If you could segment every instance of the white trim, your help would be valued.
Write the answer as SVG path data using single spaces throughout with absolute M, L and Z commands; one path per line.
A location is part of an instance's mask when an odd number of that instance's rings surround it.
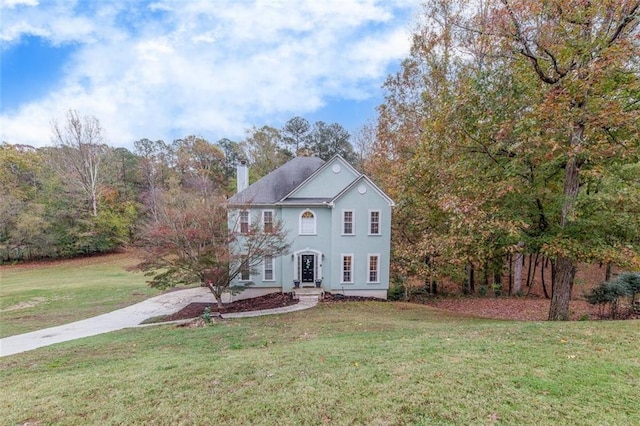
M 343 253 L 341 254 L 340 273 L 341 273 L 340 278 L 340 284 L 354 284 L 354 274 L 355 268 L 354 253 Z M 350 275 L 350 280 L 345 282 L 344 277 L 346 271 L 344 267 L 345 259 L 348 255 L 351 259 L 350 270 L 349 269 Z
M 301 280 L 302 278 L 299 274 L 299 263 L 301 255 L 306 254 L 311 254 L 315 255 L 315 263 L 314 280 L 323 279 L 323 253 L 317 250 L 311 249 L 308 247 L 303 249 L 296 251 L 292 253 L 293 263 L 293 280 Z
M 371 253 L 367 255 L 367 284 L 379 284 L 380 282 L 380 254 L 378 253 Z M 377 260 L 376 265 L 376 271 L 375 269 L 377 279 L 375 281 L 371 281 L 370 279 L 372 270 L 371 267 L 371 259 L 374 255 L 375 256 Z
M 299 235 L 317 235 L 317 216 L 315 212 L 309 209 L 305 209 L 300 213 L 299 218 Z M 303 233 L 302 221 L 302 217 L 306 212 L 310 212 L 313 216 L 313 231 L 309 233 Z
M 354 236 L 355 234 L 355 214 L 354 210 L 350 209 L 344 209 L 342 210 L 341 221 L 341 235 L 346 236 Z M 348 212 L 352 213 L 351 214 L 351 233 L 345 233 L 345 213 L 347 213 Z
M 262 277 L 264 282 L 271 282 L 276 280 L 275 277 L 276 276 L 275 269 L 275 257 L 270 255 L 263 257 L 263 272 Z M 271 272 L 272 276 L 271 279 L 267 279 L 266 274 L 267 269 L 266 266 L 266 261 L 267 257 L 271 259 Z
M 382 223 L 381 225 L 382 214 L 381 210 L 375 209 L 370 209 L 372 210 L 368 210 L 368 227 L 367 232 L 369 236 L 378 236 L 382 235 Z M 378 214 L 378 221 L 377 223 L 378 227 L 378 231 L 377 233 L 373 233 L 371 232 L 372 218 L 372 213 L 374 213 L 375 212 L 379 213 Z
M 265 222 L 264 217 L 265 219 L 265 213 L 270 212 L 271 214 L 271 222 L 272 230 L 268 232 L 273 232 L 274 227 L 275 223 L 275 211 L 272 209 L 266 209 L 261 211 L 261 216 L 262 228 L 263 232 L 267 232 L 265 229 Z

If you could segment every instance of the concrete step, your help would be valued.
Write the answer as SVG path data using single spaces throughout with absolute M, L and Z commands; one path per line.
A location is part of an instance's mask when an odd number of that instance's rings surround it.
M 324 290 L 321 288 L 298 288 L 293 290 L 294 296 L 295 299 L 308 298 L 312 298 L 318 300 L 322 300 L 324 296 Z

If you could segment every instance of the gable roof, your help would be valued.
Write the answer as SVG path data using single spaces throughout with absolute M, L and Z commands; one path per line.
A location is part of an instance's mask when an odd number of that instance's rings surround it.
M 229 198 L 228 203 L 232 205 L 255 204 L 274 204 L 291 192 L 316 171 L 325 164 L 324 160 L 317 157 L 296 157 L 291 160 L 260 179 L 241 192 Z
M 286 193 L 281 199 L 280 201 L 283 202 L 287 199 L 293 198 L 296 192 L 297 192 L 309 182 L 312 180 L 325 169 L 335 160 L 339 161 L 348 169 L 353 173 L 356 178 L 361 175 L 353 166 L 338 154 L 336 154 L 317 169 L 303 181 L 297 186 L 292 188 L 290 192 Z
M 347 193 L 358 184 L 363 181 L 366 181 L 384 200 L 388 202 L 389 206 L 393 207 L 395 204 L 393 200 L 372 181 L 368 176 L 362 174 L 339 193 L 330 201 L 330 205 L 333 205 L 339 199 Z

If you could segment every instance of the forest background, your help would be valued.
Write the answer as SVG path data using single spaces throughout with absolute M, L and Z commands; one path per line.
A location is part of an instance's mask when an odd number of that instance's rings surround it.
M 638 271 L 640 263 L 640 1 L 587 2 L 574 0 L 534 1 L 431 1 L 426 4 L 414 34 L 412 51 L 397 74 L 389 76 L 377 122 L 364 127 L 354 139 L 338 124 L 314 123 L 296 116 L 280 129 L 264 126 L 248 130 L 246 139 L 237 143 L 223 138 L 215 144 L 193 135 L 168 143 L 143 139 L 135 142 L 135 151 L 107 146 L 98 119 L 71 110 L 62 124 L 52 124 L 53 146 L 37 149 L 4 142 L 0 151 L 0 257 L 3 262 L 74 256 L 109 251 L 134 242 L 145 222 L 156 219 L 164 194 L 173 191 L 229 196 L 233 192 L 235 164 L 241 157 L 249 160 L 252 182 L 297 155 L 315 155 L 325 159 L 339 153 L 373 178 L 396 202 L 393 223 L 393 278 L 400 283 L 416 277 L 430 289 L 446 279 L 460 284 L 465 293 L 475 293 L 478 275 L 486 285 L 500 285 L 507 270 L 512 277 L 525 255 L 549 266 L 552 278 L 550 319 L 566 319 L 577 266 L 589 262 Z M 514 280 L 513 293 L 518 293 L 520 280 Z

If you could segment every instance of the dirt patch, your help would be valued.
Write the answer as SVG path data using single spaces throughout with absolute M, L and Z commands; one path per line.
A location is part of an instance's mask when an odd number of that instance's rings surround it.
M 451 298 L 440 298 L 424 301 L 423 304 L 437 308 L 461 314 L 493 319 L 517 320 L 522 321 L 542 321 L 547 320 L 550 303 L 550 300 L 541 298 L 513 297 L 490 298 L 478 297 L 453 297 Z M 593 306 L 582 300 L 574 300 L 570 302 L 569 320 L 591 320 L 608 319 L 601 316 L 597 306 Z M 629 313 L 617 319 L 639 319 L 640 315 Z
M 44 304 L 59 300 L 71 299 L 68 297 L 52 297 L 48 298 L 42 297 L 36 297 L 26 301 L 17 303 L 17 304 L 9 306 L 1 310 L 0 312 L 9 312 L 19 310 L 32 308 L 37 306 L 41 304 Z
M 457 298 L 439 298 L 424 302 L 425 305 L 461 314 L 485 318 L 527 321 L 543 321 L 547 319 L 551 300 L 535 298 L 505 298 L 459 297 Z M 571 301 L 570 306 L 570 319 L 574 320 L 583 319 L 596 319 L 598 309 L 583 301 Z

